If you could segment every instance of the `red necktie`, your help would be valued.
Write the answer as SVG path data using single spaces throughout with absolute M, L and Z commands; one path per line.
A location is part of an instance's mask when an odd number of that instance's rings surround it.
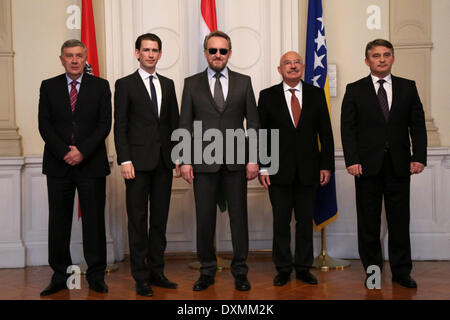
M 77 98 L 78 96 L 78 92 L 76 88 L 77 82 L 78 81 L 72 81 L 71 84 L 70 97 L 70 101 L 72 113 L 73 114 L 75 110 Z
M 295 94 L 295 89 L 289 89 L 289 90 L 291 93 L 291 109 L 295 125 L 295 127 L 297 127 L 299 120 L 301 112 L 301 109 L 299 101 Z
M 78 95 L 78 92 L 76 88 L 77 82 L 78 81 L 72 81 L 71 83 L 70 98 L 70 102 L 72 114 L 74 114 L 75 109 Z M 72 132 L 71 140 L 72 144 L 75 144 L 75 141 L 74 132 Z

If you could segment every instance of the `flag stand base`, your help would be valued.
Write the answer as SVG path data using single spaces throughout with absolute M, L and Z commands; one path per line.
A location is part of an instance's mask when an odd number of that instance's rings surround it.
M 105 273 L 108 274 L 118 270 L 119 268 L 117 264 L 113 263 L 114 264 L 107 264 L 107 266 L 105 270 Z M 86 275 L 86 272 L 88 267 L 86 263 L 82 263 L 79 265 L 81 272 L 82 275 Z
M 312 267 L 319 269 L 322 271 L 328 271 L 332 269 L 338 270 L 342 270 L 348 267 L 350 267 L 351 263 L 345 260 L 335 259 L 329 256 L 326 250 L 326 238 L 325 227 L 321 231 L 322 250 L 318 257 L 315 258 Z

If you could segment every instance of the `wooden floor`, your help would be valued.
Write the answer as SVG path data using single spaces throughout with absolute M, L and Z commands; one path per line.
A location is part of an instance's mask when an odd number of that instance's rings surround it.
M 0 269 L 0 300 L 138 300 L 142 299 L 153 300 L 410 300 L 414 299 L 427 300 L 450 300 L 450 261 L 426 261 L 414 262 L 412 275 L 418 283 L 418 289 L 407 289 L 391 282 L 391 275 L 388 263 L 386 263 L 382 277 L 382 290 L 367 290 L 363 284 L 365 277 L 362 266 L 359 260 L 352 260 L 350 268 L 325 272 L 315 269 L 311 270 L 318 278 L 319 284 L 315 286 L 305 284 L 294 277 L 285 287 L 273 287 L 273 278 L 276 273 L 272 263 L 271 257 L 267 255 L 256 254 L 249 257 L 248 263 L 250 270 L 248 276 L 253 288 L 247 292 L 240 292 L 234 289 L 234 283 L 233 278 L 229 271 L 216 272 L 216 284 L 201 292 L 194 292 L 191 287 L 200 274 L 187 266 L 193 259 L 183 259 L 171 257 L 167 259 L 165 273 L 169 279 L 179 284 L 178 289 L 174 290 L 153 287 L 154 293 L 153 298 L 146 298 L 136 295 L 134 288 L 134 282 L 130 274 L 130 268 L 128 260 L 118 263 L 118 270 L 107 275 L 106 280 L 109 287 L 109 294 L 100 294 L 89 290 L 86 280 L 82 277 L 80 290 L 65 290 L 44 299 L 39 296 L 40 291 L 49 283 L 52 272 L 49 266 L 31 267 L 16 269 Z

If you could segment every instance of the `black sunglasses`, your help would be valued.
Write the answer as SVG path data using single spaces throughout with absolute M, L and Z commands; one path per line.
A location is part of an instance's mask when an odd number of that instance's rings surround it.
M 208 51 L 209 54 L 214 55 L 219 51 L 221 55 L 226 55 L 228 53 L 229 49 L 223 48 L 218 49 L 216 48 L 209 48 Z

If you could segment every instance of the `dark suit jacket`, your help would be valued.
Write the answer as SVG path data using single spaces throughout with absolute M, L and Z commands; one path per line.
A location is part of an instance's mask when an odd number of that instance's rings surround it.
M 105 140 L 111 129 L 111 94 L 108 81 L 88 74 L 84 74 L 81 82 L 74 114 L 72 114 L 66 75 L 64 74 L 43 81 L 40 88 L 39 111 L 39 131 L 45 143 L 43 159 L 43 173 L 50 176 L 61 177 L 65 175 L 71 166 L 62 159 L 70 150 L 72 132 L 74 134 L 77 148 L 83 155 L 83 160 L 78 166 L 82 174 L 87 177 L 104 177 L 110 173 L 105 144 Z
M 318 184 L 320 179 L 320 170 L 327 170 L 334 171 L 334 145 L 331 124 L 325 96 L 323 90 L 314 86 L 302 82 L 302 90 L 301 115 L 296 129 L 291 119 L 283 90 L 283 82 L 261 91 L 258 104 L 258 108 L 261 121 L 261 128 L 270 130 L 279 129 L 279 171 L 270 177 L 272 184 L 288 184 L 293 182 L 296 174 L 302 184 L 309 185 Z M 321 148 L 319 152 L 318 139 L 320 139 Z M 274 157 L 271 153 L 270 144 L 268 154 Z M 268 166 L 261 163 L 261 167 Z
M 177 128 L 179 113 L 173 80 L 157 74 L 161 85 L 162 96 L 160 114 L 159 120 L 155 115 L 153 109 L 151 99 L 138 71 L 129 75 L 116 81 L 115 86 L 114 104 L 115 108 L 114 116 L 115 122 L 114 126 L 115 144 L 117 155 L 117 161 L 119 165 L 125 161 L 132 161 L 135 170 L 142 171 L 149 171 L 155 169 L 160 158 L 160 152 L 162 152 L 162 157 L 167 168 L 171 169 L 175 167 L 171 159 L 171 153 L 173 146 L 171 139 L 172 132 Z
M 243 129 L 243 123 L 245 118 L 247 122 L 247 129 L 251 129 L 259 130 L 260 124 L 250 76 L 228 70 L 229 78 L 228 94 L 226 99 L 224 112 L 220 112 L 215 103 L 209 86 L 207 70 L 192 76 L 185 79 L 182 101 L 180 120 L 180 128 L 186 129 L 193 134 L 193 121 L 202 121 L 202 136 L 205 131 L 212 128 L 220 130 L 224 139 L 224 147 L 226 144 L 226 129 Z M 220 168 L 221 164 L 207 164 L 203 162 L 195 165 L 193 157 L 189 163 L 193 164 L 194 172 L 217 172 Z M 241 170 L 245 170 L 245 164 L 237 164 L 235 160 L 234 164 L 226 164 L 229 171 Z M 204 149 L 211 142 L 202 142 L 202 154 Z M 236 159 L 237 152 L 235 148 L 234 154 Z
M 388 122 L 383 116 L 372 80 L 369 76 L 347 85 L 346 92 L 342 103 L 341 118 L 341 134 L 346 166 L 361 164 L 364 175 L 375 175 L 380 171 L 383 161 L 385 145 L 388 144 L 395 172 L 400 176 L 408 176 L 410 172 L 410 162 L 414 161 L 426 164 L 427 137 L 423 109 L 414 81 L 392 76 L 392 88 L 393 98 Z M 412 156 L 410 150 L 410 136 L 412 144 Z

